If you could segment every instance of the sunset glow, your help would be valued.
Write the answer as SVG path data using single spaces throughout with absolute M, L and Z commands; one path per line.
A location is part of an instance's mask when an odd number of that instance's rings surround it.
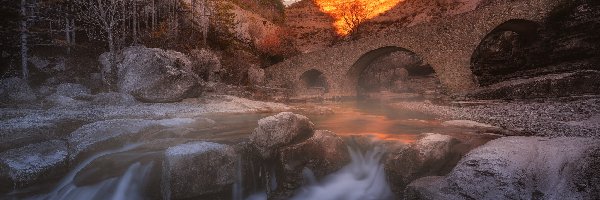
M 389 10 L 393 8 L 397 5 L 404 0 L 314 0 L 316 4 L 320 7 L 321 11 L 333 17 L 335 21 L 333 25 L 336 29 L 337 34 L 344 36 L 350 33 L 352 28 L 348 24 L 345 19 L 347 17 L 352 14 L 346 9 L 348 4 L 358 3 L 363 6 L 365 12 L 364 15 L 365 20 L 371 19 L 380 15 Z

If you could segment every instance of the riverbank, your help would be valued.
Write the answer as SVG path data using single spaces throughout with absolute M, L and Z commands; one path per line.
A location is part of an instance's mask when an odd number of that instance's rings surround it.
M 444 120 L 471 120 L 489 124 L 510 130 L 514 135 L 555 137 L 566 136 L 589 137 L 600 138 L 600 98 L 596 97 L 588 97 L 590 98 L 570 99 L 519 100 L 510 101 L 461 102 L 453 105 L 437 105 L 425 102 L 398 102 L 393 104 L 394 107 L 401 109 L 426 113 L 435 115 Z

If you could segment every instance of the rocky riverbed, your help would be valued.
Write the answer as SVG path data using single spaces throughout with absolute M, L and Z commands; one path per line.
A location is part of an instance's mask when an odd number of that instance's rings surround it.
M 500 101 L 472 101 L 458 102 L 453 105 L 437 105 L 425 102 L 409 102 L 395 103 L 394 107 L 402 109 L 427 113 L 435 115 L 442 119 L 451 120 L 451 119 L 479 121 L 497 126 L 510 131 L 506 135 L 526 135 L 556 137 L 563 136 L 571 136 L 600 138 L 600 99 L 594 95 L 589 97 L 553 99 Z
M 455 102 L 445 106 L 422 102 L 396 102 L 389 105 L 354 105 L 362 108 L 355 111 L 343 103 L 301 104 L 288 105 L 250 100 L 233 96 L 210 94 L 173 103 L 144 103 L 125 93 L 93 93 L 79 84 L 62 84 L 44 91 L 30 91 L 33 96 L 28 98 L 28 89 L 21 95 L 13 95 L 0 111 L 0 188 L 3 198 L 17 199 L 28 197 L 36 199 L 189 199 L 241 199 L 247 198 L 270 199 L 313 199 L 317 198 L 346 199 L 491 199 L 503 196 L 511 198 L 533 198 L 578 197 L 582 199 L 595 199 L 600 190 L 598 168 L 600 147 L 597 134 L 599 103 L 596 97 L 543 100 Z M 303 113 L 309 117 L 284 111 Z M 334 130 L 319 130 L 319 126 Z M 437 116 L 437 121 L 428 117 Z

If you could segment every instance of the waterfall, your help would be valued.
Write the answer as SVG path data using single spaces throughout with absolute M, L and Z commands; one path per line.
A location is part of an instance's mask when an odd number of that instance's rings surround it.
M 308 185 L 302 187 L 292 199 L 293 200 L 335 200 L 339 199 L 350 200 L 379 200 L 394 199 L 393 194 L 387 182 L 383 165 L 381 161 L 383 153 L 378 148 L 362 153 L 349 147 L 349 151 L 352 159 L 351 163 L 340 170 L 327 176 L 321 181 L 317 183 L 313 174 L 309 169 L 305 169 L 303 174 Z
M 378 147 L 365 153 L 349 148 L 348 148 L 351 158 L 351 163 L 336 172 L 327 176 L 322 180 L 318 182 L 313 172 L 307 168 L 303 169 L 303 174 L 306 185 L 297 190 L 296 194 L 290 199 L 294 200 L 337 200 L 341 199 L 348 200 L 383 200 L 394 199 L 394 196 L 387 182 L 383 164 L 381 162 L 383 153 Z M 267 200 L 266 192 L 261 192 L 247 197 L 246 200 Z
M 30 198 L 36 200 L 79 200 L 83 199 L 90 200 L 103 200 L 107 199 L 116 200 L 131 200 L 144 199 L 143 191 L 153 165 L 153 163 L 143 164 L 138 162 L 131 165 L 122 176 L 108 179 L 94 185 L 88 186 L 76 186 L 74 183 L 75 176 L 84 168 L 95 160 L 103 156 L 119 152 L 128 151 L 140 145 L 129 145 L 120 149 L 97 154 L 85 160 L 66 175 L 59 183 L 51 193 Z

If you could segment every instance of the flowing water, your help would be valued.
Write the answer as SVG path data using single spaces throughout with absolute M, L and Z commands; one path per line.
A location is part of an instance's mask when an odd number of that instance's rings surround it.
M 19 198 L 52 200 L 57 199 L 107 199 L 122 200 L 153 199 L 160 198 L 160 194 L 147 194 L 160 192 L 160 179 L 152 178 L 156 176 L 155 170 L 159 167 L 164 150 L 168 147 L 196 140 L 207 140 L 234 143 L 245 140 L 256 126 L 258 120 L 274 113 L 262 113 L 260 114 L 214 114 L 208 115 L 193 126 L 181 127 L 170 130 L 164 130 L 151 134 L 139 144 L 130 144 L 120 149 L 99 153 L 83 161 L 57 183 L 41 187 L 36 190 L 14 194 Z M 420 133 L 434 132 L 453 135 L 459 138 L 472 138 L 460 134 L 463 130 L 443 128 L 433 116 L 396 110 L 382 104 L 350 102 L 337 102 L 317 105 L 293 105 L 308 108 L 304 111 L 300 110 L 296 113 L 307 115 L 318 129 L 329 130 L 341 135 L 368 135 L 375 139 L 395 141 L 409 143 L 418 139 Z M 366 152 L 350 150 L 352 161 L 349 165 L 318 182 L 309 170 L 304 170 L 305 180 L 309 180 L 307 185 L 298 190 L 295 199 L 390 199 L 392 194 L 386 182 L 385 173 L 380 162 L 382 153 L 376 149 Z M 243 185 L 235 184 L 233 198 L 251 200 L 266 199 L 265 192 L 242 198 Z M 319 109 L 323 106 L 331 108 L 334 112 L 330 114 L 311 114 L 313 109 Z M 482 143 L 489 139 L 480 139 Z
M 387 182 L 383 164 L 380 162 L 383 154 L 380 150 L 376 148 L 368 151 L 365 153 L 349 148 L 351 159 L 351 163 L 338 171 L 324 178 L 322 181 L 318 182 L 312 172 L 308 169 L 304 169 L 304 174 L 305 180 L 309 180 L 307 185 L 299 189 L 297 194 L 291 200 L 336 200 L 340 199 L 349 200 L 380 200 L 393 199 L 393 194 Z

